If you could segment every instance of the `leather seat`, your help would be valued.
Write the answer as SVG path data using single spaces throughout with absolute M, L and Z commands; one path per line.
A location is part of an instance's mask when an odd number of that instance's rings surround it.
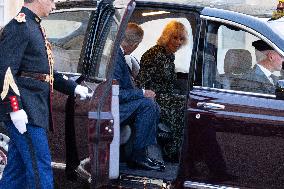
M 220 75 L 221 80 L 222 88 L 227 89 L 237 89 L 238 87 L 238 82 L 242 77 L 247 72 L 252 69 L 252 58 L 251 54 L 248 50 L 244 49 L 229 49 L 226 53 L 224 60 L 224 74 Z

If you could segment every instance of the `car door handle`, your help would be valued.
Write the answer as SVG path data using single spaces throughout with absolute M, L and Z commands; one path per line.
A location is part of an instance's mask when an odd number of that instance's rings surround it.
M 206 109 L 221 110 L 225 109 L 225 106 L 224 105 L 212 103 L 198 102 L 197 105 L 197 107 Z

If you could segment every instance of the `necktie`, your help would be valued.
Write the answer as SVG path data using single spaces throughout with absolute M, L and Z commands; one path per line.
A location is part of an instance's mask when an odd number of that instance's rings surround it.
M 278 76 L 277 76 L 273 74 L 271 74 L 270 77 L 272 80 L 274 85 L 276 85 L 278 80 L 279 80 Z
M 44 38 L 46 51 L 47 53 L 48 60 L 50 72 L 50 77 L 49 81 L 51 88 L 51 92 L 53 92 L 53 85 L 54 79 L 53 75 L 54 59 L 52 53 L 51 45 L 48 41 L 46 35 L 45 29 L 40 25 L 40 27 L 42 34 Z

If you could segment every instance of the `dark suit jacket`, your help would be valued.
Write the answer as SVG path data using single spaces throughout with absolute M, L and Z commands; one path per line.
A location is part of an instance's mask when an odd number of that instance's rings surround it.
M 125 60 L 124 55 L 121 49 L 119 49 L 118 55 L 115 67 L 114 74 L 114 79 L 115 79 L 119 82 L 120 88 L 119 92 L 120 114 L 120 122 L 122 122 L 128 118 L 138 107 L 142 101 L 144 97 L 142 89 L 139 89 L 134 86 L 133 81 L 131 77 L 131 72 Z
M 14 95 L 17 99 L 19 104 L 19 109 L 24 109 L 28 116 L 29 123 L 45 128 L 47 129 L 51 120 L 50 113 L 50 87 L 49 83 L 34 79 L 21 77 L 19 76 L 22 71 L 35 73 L 48 74 L 50 73 L 47 53 L 45 47 L 45 41 L 40 28 L 40 18 L 24 6 L 20 12 L 25 14 L 26 22 L 19 22 L 15 19 L 12 19 L 4 28 L 0 41 L 0 94 L 4 90 L 3 86 L 6 73 L 9 68 L 10 68 L 14 80 L 18 89 L 19 94 L 13 89 L 10 86 L 8 92 L 4 99 L 0 98 L 0 121 L 6 121 L 10 120 L 9 112 L 12 111 L 10 104 L 10 97 Z M 55 73 L 54 76 L 54 88 L 66 94 L 73 94 L 76 86 L 75 82 L 64 79 L 61 74 Z
M 275 92 L 275 88 L 274 86 L 260 68 L 259 66 L 255 65 L 254 68 L 243 77 L 238 84 L 242 91 L 254 92 L 259 93 L 270 94 L 274 94 Z

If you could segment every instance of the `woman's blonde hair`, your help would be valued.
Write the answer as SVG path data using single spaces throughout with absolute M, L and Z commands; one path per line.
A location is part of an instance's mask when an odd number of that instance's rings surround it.
M 173 35 L 180 36 L 181 34 L 184 38 L 185 39 L 182 45 L 182 46 L 186 44 L 188 41 L 188 33 L 185 27 L 181 22 L 174 20 L 172 20 L 167 24 L 163 30 L 162 34 L 161 35 L 157 41 L 157 45 L 163 46 L 166 47 L 170 39 Z

